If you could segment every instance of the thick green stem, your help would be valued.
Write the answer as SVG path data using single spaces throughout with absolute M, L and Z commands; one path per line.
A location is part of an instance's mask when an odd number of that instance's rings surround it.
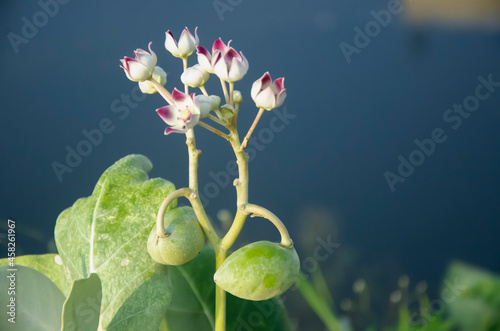
M 189 187 L 191 191 L 188 197 L 191 203 L 199 222 L 209 241 L 216 253 L 219 251 L 220 240 L 215 231 L 207 216 L 198 194 L 198 175 L 197 171 L 198 167 L 198 158 L 202 151 L 196 149 L 196 143 L 193 129 L 191 127 L 186 133 L 186 143 L 188 147 L 189 157 Z
M 226 313 L 226 293 L 223 289 L 216 285 L 216 296 L 215 319 L 215 331 L 225 331 Z M 227 250 L 221 249 L 217 255 L 216 253 L 216 270 L 218 270 L 221 265 L 224 261 L 227 255 Z
M 189 160 L 189 188 L 197 194 L 198 188 L 198 175 L 197 171 L 198 167 L 198 159 L 201 151 L 196 149 L 196 144 L 193 127 L 186 132 L 186 145 L 188 146 Z
M 235 180 L 235 184 L 237 192 L 237 198 L 238 210 L 232 225 L 230 229 L 221 242 L 219 246 L 219 250 L 216 254 L 216 268 L 217 270 L 226 258 L 229 248 L 233 245 L 243 226 L 247 215 L 246 215 L 240 211 L 240 206 L 245 206 L 248 202 L 248 156 L 246 153 L 238 151 L 240 144 L 239 138 L 235 126 L 230 127 L 231 132 L 230 137 L 230 142 L 236 155 L 239 169 L 239 178 Z M 216 286 L 216 324 L 215 331 L 225 331 L 226 309 L 226 294 L 224 290 L 218 286 Z

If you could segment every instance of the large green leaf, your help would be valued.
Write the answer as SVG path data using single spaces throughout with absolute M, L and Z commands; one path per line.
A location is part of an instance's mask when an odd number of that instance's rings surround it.
M 76 280 L 73 283 L 70 294 L 64 304 L 62 313 L 63 327 L 62 331 L 74 331 L 72 330 L 92 331 L 98 329 L 102 296 L 102 288 L 100 279 L 98 275 L 92 272 L 88 278 Z
M 15 264 L 32 268 L 42 273 L 50 279 L 62 292 L 66 296 L 68 295 L 71 288 L 71 281 L 66 276 L 64 272 L 61 257 L 57 254 L 45 254 L 43 255 L 30 255 L 20 256 L 15 258 Z M 5 259 L 0 259 L 0 266 L 8 265 L 9 261 L 6 257 Z
M 91 196 L 77 200 L 74 205 L 61 213 L 57 220 L 55 231 L 55 237 L 57 248 L 62 259 L 65 272 L 71 280 L 86 278 L 92 273 L 97 273 L 102 283 L 102 302 L 99 328 L 106 330 L 125 330 L 134 325 L 140 325 L 140 330 L 157 330 L 171 297 L 171 289 L 166 267 L 156 263 L 151 259 L 147 251 L 147 238 L 155 222 L 155 215 L 163 199 L 175 189 L 172 183 L 159 178 L 148 180 L 147 174 L 153 166 L 146 157 L 139 155 L 130 155 L 122 159 L 106 170 L 99 180 Z
M 171 280 L 174 285 L 172 301 L 167 311 L 166 318 L 168 329 L 172 331 L 183 330 L 210 331 L 214 329 L 215 285 L 213 278 L 215 270 L 215 257 L 212 249 L 204 248 L 200 255 L 188 263 L 177 267 L 171 267 L 170 274 Z M 290 330 L 286 313 L 282 304 L 278 299 L 274 299 L 262 301 L 248 301 L 235 297 L 227 293 L 227 330 L 278 331 Z
M 61 312 L 65 297 L 56 285 L 47 277 L 40 272 L 31 268 L 19 265 L 13 267 L 7 266 L 0 266 L 0 305 L 2 308 L 2 318 L 0 318 L 0 330 L 15 330 L 24 331 L 31 330 L 52 331 L 61 329 Z

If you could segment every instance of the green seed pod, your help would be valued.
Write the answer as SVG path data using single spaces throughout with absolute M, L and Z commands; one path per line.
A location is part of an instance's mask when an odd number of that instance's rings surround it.
M 298 256 L 294 248 L 286 248 L 281 246 L 277 243 L 273 243 L 268 241 L 259 241 L 240 248 L 226 259 L 214 275 L 214 281 L 224 290 L 236 296 L 244 299 L 257 301 L 264 300 L 280 295 L 293 285 L 299 273 L 300 268 L 300 264 Z
M 168 236 L 156 238 L 156 225 L 153 229 L 148 239 L 147 247 L 150 255 L 156 262 L 168 265 L 181 265 L 188 262 L 198 255 L 205 243 L 205 236 L 203 231 L 192 208 L 187 206 L 174 209 L 166 213 L 164 219 L 164 226 Z

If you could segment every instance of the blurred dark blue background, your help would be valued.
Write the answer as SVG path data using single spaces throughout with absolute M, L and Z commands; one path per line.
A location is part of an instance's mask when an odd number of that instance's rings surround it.
M 436 286 L 448 261 L 457 258 L 500 272 L 500 180 L 499 163 L 500 89 L 490 94 L 456 131 L 442 119 L 445 111 L 474 93 L 480 75 L 500 82 L 500 31 L 480 27 L 412 26 L 405 21 L 405 12 L 391 16 L 391 22 L 370 39 L 370 44 L 351 55 L 349 64 L 339 45 L 343 42 L 354 45 L 355 27 L 363 28 L 374 19 L 369 11 L 387 9 L 388 1 L 217 1 L 226 5 L 224 13 L 218 13 L 212 1 L 72 1 L 60 5 L 57 13 L 45 21 L 39 14 L 39 30 L 13 48 L 10 32 L 23 36 L 23 26 L 43 9 L 36 1 L 3 1 L 0 5 L 1 48 L 0 175 L 0 220 L 15 219 L 19 228 L 35 228 L 50 238 L 58 214 L 80 197 L 89 196 L 100 174 L 115 161 L 131 152 L 147 155 L 155 166 L 150 176 L 167 178 L 180 187 L 187 185 L 187 156 L 183 135 L 163 136 L 165 125 L 153 110 L 165 104 L 159 95 L 148 96 L 127 106 L 121 97 L 133 95 L 136 84 L 126 79 L 118 60 L 153 41 L 153 48 L 168 76 L 167 88 L 180 87 L 181 60 L 172 57 L 164 48 L 164 31 L 171 29 L 177 39 L 184 27 L 199 27 L 200 44 L 209 48 L 218 36 L 243 52 L 250 62 L 250 71 L 235 87 L 243 92 L 244 101 L 239 120 L 240 134 L 244 134 L 257 113 L 249 94 L 252 82 L 269 70 L 273 78 L 286 76 L 286 112 L 298 115 L 261 150 L 251 164 L 250 200 L 271 210 L 284 220 L 294 237 L 299 237 L 307 219 L 297 217 L 307 207 L 327 209 L 338 218 L 338 225 L 330 229 L 342 248 L 357 250 L 357 266 L 373 266 L 389 261 L 415 280 L 426 279 Z M 383 176 L 386 171 L 397 172 L 399 154 L 406 158 L 416 147 L 414 140 L 430 138 L 433 129 L 442 127 L 448 138 L 402 183 L 397 183 L 393 193 Z M 234 154 L 223 140 L 201 128 L 196 128 L 198 146 L 203 152 L 200 161 L 200 188 L 213 180 L 209 173 L 222 171 Z M 74 149 L 85 137 L 81 131 L 97 128 L 102 118 L 110 118 L 114 128 L 71 173 L 65 173 L 60 183 L 52 167 L 53 162 L 65 163 L 66 145 Z M 213 218 L 222 207 L 234 211 L 234 188 L 229 184 L 206 208 Z M 276 241 L 278 235 L 265 221 L 248 221 L 248 240 L 265 237 Z M 27 238 L 18 242 L 24 253 L 45 253 L 46 247 Z M 209 93 L 220 94 L 220 86 L 213 75 L 207 86 Z M 266 113 L 257 130 L 268 127 L 273 114 Z M 322 266 L 335 265 L 335 255 Z M 113 105 L 127 108 L 113 113 Z M 194 55 L 189 65 L 197 63 Z

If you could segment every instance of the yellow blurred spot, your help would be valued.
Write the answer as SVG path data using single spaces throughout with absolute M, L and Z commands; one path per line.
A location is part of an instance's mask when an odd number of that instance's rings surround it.
M 500 28 L 500 0 L 421 0 L 403 0 L 405 15 L 411 23 L 419 25 L 440 24 L 463 26 L 472 26 L 486 28 L 492 28 L 496 29 Z

